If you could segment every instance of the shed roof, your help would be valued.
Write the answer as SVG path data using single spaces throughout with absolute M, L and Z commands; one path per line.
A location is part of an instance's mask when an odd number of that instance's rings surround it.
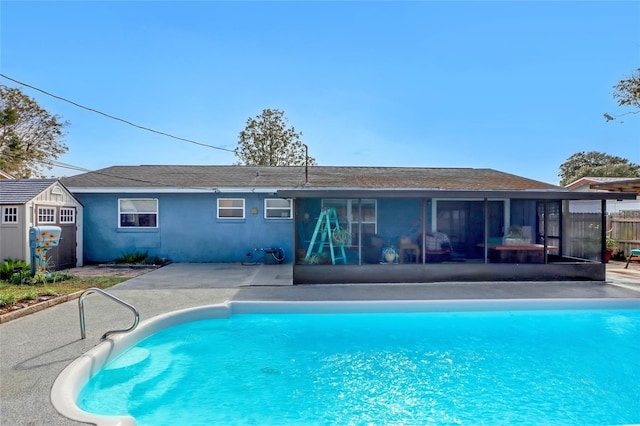
M 141 166 L 115 166 L 62 179 L 63 183 L 74 192 L 87 192 L 91 190 L 104 189 L 146 188 L 151 189 L 167 188 L 182 189 L 207 189 L 211 190 L 231 188 L 245 189 L 258 188 L 280 188 L 395 189 L 468 190 L 565 190 L 558 186 L 490 169 L 460 168 L 380 167 L 311 166 L 306 171 L 304 166 L 219 166 L 143 165 Z
M 53 184 L 59 180 L 57 179 L 0 179 L 0 204 L 24 204 L 35 197 Z

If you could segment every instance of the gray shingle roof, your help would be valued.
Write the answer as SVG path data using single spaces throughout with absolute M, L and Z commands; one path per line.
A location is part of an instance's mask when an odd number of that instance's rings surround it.
M 140 166 L 114 166 L 96 171 L 61 179 L 64 185 L 71 190 L 82 188 L 256 188 L 355 188 L 374 189 L 401 188 L 424 189 L 461 190 L 557 190 L 562 188 L 554 185 L 490 169 L 458 168 L 380 167 L 313 166 L 308 168 L 308 184 L 305 180 L 305 168 L 301 166 L 279 167 L 257 166 L 201 166 L 144 165 Z
M 35 197 L 47 188 L 57 181 L 57 179 L 0 179 L 0 204 L 23 204 Z

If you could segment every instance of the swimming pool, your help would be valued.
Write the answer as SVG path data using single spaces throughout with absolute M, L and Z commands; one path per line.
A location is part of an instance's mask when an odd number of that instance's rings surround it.
M 77 420 L 105 424 L 176 424 L 176 419 L 183 424 L 510 424 L 514 423 L 593 424 L 640 424 L 640 300 L 530 300 L 516 301 L 342 302 L 236 302 L 175 312 L 144 322 L 138 330 L 101 344 L 66 368 L 53 385 L 51 402 L 64 415 Z

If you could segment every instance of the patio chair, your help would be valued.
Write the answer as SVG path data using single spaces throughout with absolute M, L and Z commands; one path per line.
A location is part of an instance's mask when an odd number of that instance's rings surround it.
M 443 262 L 450 261 L 452 257 L 452 246 L 447 234 L 440 232 L 435 232 L 433 233 L 427 233 L 425 236 L 424 248 L 425 252 L 425 258 L 427 262 Z
M 629 265 L 629 263 L 633 260 L 635 260 L 640 261 L 640 249 L 632 249 L 630 255 L 627 259 L 627 264 L 626 262 L 625 269 L 627 269 Z

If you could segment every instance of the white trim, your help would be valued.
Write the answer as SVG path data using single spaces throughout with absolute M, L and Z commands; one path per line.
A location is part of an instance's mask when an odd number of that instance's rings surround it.
M 57 214 L 57 208 L 54 206 L 50 206 L 42 205 L 37 207 L 36 216 L 36 222 L 38 225 L 45 224 L 56 224 Z M 53 220 L 41 220 L 41 216 L 51 217 Z M 43 214 L 42 211 L 46 209 L 52 211 Z
M 8 173 L 1 170 L 0 171 L 0 176 L 1 178 L 10 179 L 15 179 L 15 177 Z
M 334 207 L 339 202 L 345 201 L 344 205 L 346 217 L 339 216 L 337 220 L 347 222 L 348 231 L 351 235 L 353 239 L 362 224 L 362 228 L 367 225 L 373 225 L 374 229 L 374 234 L 378 234 L 378 209 L 377 204 L 378 200 L 374 198 L 321 198 L 321 204 L 322 208 L 326 208 L 328 203 L 330 208 L 333 201 Z M 365 204 L 369 204 L 373 201 L 374 217 L 373 221 L 369 220 L 362 220 L 360 223 L 360 218 L 358 218 L 358 202 Z M 351 243 L 346 246 L 352 246 Z
M 284 219 L 289 220 L 293 218 L 293 200 L 290 198 L 279 198 L 276 197 L 272 198 L 264 198 L 264 211 L 263 215 L 264 219 L 269 220 L 282 220 Z M 267 202 L 272 200 L 282 200 L 288 202 L 288 208 L 283 206 L 275 207 L 267 207 Z M 288 216 L 273 216 L 269 217 L 268 212 L 275 210 L 282 210 L 284 211 L 288 210 L 289 214 Z
M 216 218 L 222 220 L 241 220 L 245 219 L 246 215 L 246 200 L 243 198 L 218 198 L 216 201 Z M 221 200 L 238 201 L 242 201 L 242 207 L 228 206 L 222 207 L 223 210 L 239 210 L 243 213 L 241 217 L 229 216 L 220 216 L 220 212 L 221 208 L 220 203 Z
M 60 207 L 59 218 L 59 223 L 62 224 L 75 224 L 76 222 L 76 208 L 74 207 Z M 70 214 L 64 215 L 63 212 L 70 212 Z M 70 220 L 63 220 L 63 218 L 68 219 L 72 219 Z
M 19 206 L 15 205 L 11 206 L 3 206 L 1 214 L 1 223 L 9 225 L 15 225 L 19 224 Z M 7 209 L 14 209 L 14 212 L 8 212 Z M 11 217 L 15 220 L 5 220 L 9 217 Z
M 290 187 L 243 187 L 215 188 L 209 187 L 195 188 L 173 187 L 69 187 L 68 189 L 73 193 L 125 193 L 129 194 L 140 193 L 225 193 L 266 193 L 275 194 L 280 190 L 292 190 L 298 188 Z
M 118 198 L 118 206 L 117 221 L 118 229 L 155 229 L 159 227 L 159 200 L 156 198 L 136 198 L 125 197 L 121 198 Z M 121 216 L 124 214 L 151 214 L 155 215 L 155 226 L 121 226 Z M 126 200 L 127 201 L 155 201 L 155 211 L 136 211 L 135 213 L 127 212 L 122 213 L 121 206 L 121 202 Z

